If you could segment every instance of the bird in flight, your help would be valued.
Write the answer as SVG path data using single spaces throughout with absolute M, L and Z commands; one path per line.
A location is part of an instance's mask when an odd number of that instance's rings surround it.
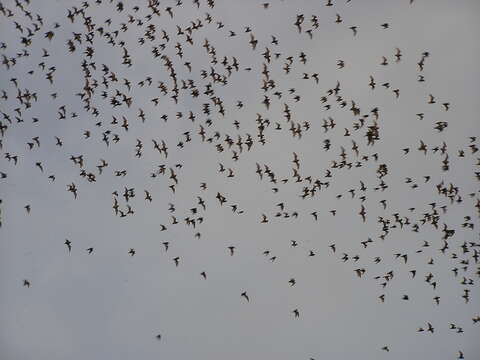
M 437 59 L 460 52 L 473 39 L 463 12 L 455 13 L 463 26 L 447 29 L 413 0 L 377 7 L 373 25 L 363 2 L 326 0 L 316 7 L 308 2 L 226 2 L 211 0 L 137 2 L 93 0 L 42 7 L 29 0 L 0 2 L 3 32 L 0 36 L 0 98 L 0 189 L 0 224 L 8 233 L 3 249 L 16 265 L 5 273 L 25 277 L 15 272 L 28 260 L 39 270 L 44 265 L 66 276 L 63 262 L 39 256 L 38 248 L 47 249 L 50 233 L 66 238 L 64 225 L 83 234 L 82 255 L 75 259 L 75 267 L 88 267 L 92 286 L 101 278 L 93 273 L 99 265 L 113 267 L 135 261 L 121 271 L 135 276 L 140 260 L 174 298 L 184 293 L 177 291 L 192 276 L 219 296 L 210 299 L 216 310 L 224 311 L 227 287 L 236 283 L 231 271 L 257 284 L 266 303 L 279 303 L 269 308 L 297 319 L 294 325 L 322 317 L 323 306 L 312 312 L 307 303 L 323 304 L 327 295 L 321 275 L 348 292 L 355 288 L 348 280 L 361 282 L 361 294 L 346 297 L 333 311 L 337 322 L 359 320 L 348 313 L 370 301 L 395 315 L 402 306 L 412 307 L 391 323 L 368 328 L 376 351 L 390 357 L 408 336 L 403 331 L 434 334 L 433 322 L 441 337 L 431 336 L 427 347 L 420 338 L 411 348 L 433 349 L 447 336 L 452 336 L 451 357 L 465 358 L 461 348 L 475 337 L 480 318 L 472 309 L 478 284 L 479 243 L 475 235 L 479 225 L 480 203 L 477 182 L 480 178 L 474 91 L 466 91 L 465 79 L 475 79 L 479 72 L 463 56 L 448 56 L 450 68 Z M 473 320 L 466 325 L 459 320 L 449 329 L 442 316 L 457 299 L 461 302 L 452 315 Z M 135 302 L 147 295 L 157 304 L 156 286 L 144 281 Z M 447 35 L 442 43 L 420 35 L 425 17 L 432 32 Z M 378 343 L 378 331 L 387 334 L 397 324 L 395 343 Z M 276 293 L 288 290 L 297 309 Z M 51 256 L 72 256 L 72 241 L 65 239 L 68 255 L 62 252 Z M 115 281 L 103 281 L 106 301 Z M 202 301 L 198 293 L 189 292 L 186 301 Z M 247 292 L 240 289 L 240 301 L 250 302 Z M 141 334 L 145 321 L 131 325 Z M 302 336 L 293 337 L 298 349 L 302 349 Z M 465 40 L 452 46 L 448 36 Z M 175 316 L 187 335 L 182 316 Z M 221 330 L 230 331 L 232 326 L 226 321 Z M 170 341 L 154 331 L 156 340 Z M 397 32 L 408 23 L 410 31 Z M 241 311 L 258 311 L 249 305 Z M 105 258 L 104 245 L 111 250 Z M 178 305 L 168 311 L 179 312 Z

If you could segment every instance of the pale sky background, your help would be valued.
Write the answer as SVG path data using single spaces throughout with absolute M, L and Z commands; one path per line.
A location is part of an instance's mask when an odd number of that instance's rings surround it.
M 17 58 L 15 67 L 0 66 L 0 89 L 7 92 L 8 100 L 0 99 L 0 110 L 12 120 L 0 119 L 8 127 L 2 139 L 0 170 L 8 176 L 0 181 L 1 214 L 0 243 L 0 360 L 111 359 L 279 359 L 457 359 L 461 350 L 466 359 L 480 359 L 480 323 L 471 320 L 480 314 L 478 279 L 473 247 L 463 254 L 462 243 L 478 242 L 478 153 L 472 155 L 469 136 L 480 136 L 477 106 L 480 92 L 480 2 L 473 0 L 401 0 L 336 1 L 328 8 L 325 1 L 296 0 L 272 1 L 266 10 L 260 1 L 216 0 L 214 9 L 201 0 L 199 8 L 187 0 L 178 8 L 173 1 L 160 1 L 161 16 L 147 22 L 148 1 L 124 1 L 124 12 L 115 11 L 116 1 L 89 2 L 84 15 L 110 33 L 119 30 L 114 47 L 96 31 L 93 45 L 86 44 L 84 34 L 73 55 L 68 53 L 67 42 L 76 33 L 86 33 L 79 14 L 73 25 L 66 16 L 80 1 L 19 1 L 39 25 L 35 14 L 40 14 L 44 23 L 27 48 L 30 56 Z M 1 1 L 14 16 L 0 15 L 0 41 L 8 46 L 0 52 L 10 60 L 23 50 L 20 39 L 35 27 L 13 0 Z M 238 59 L 239 71 L 233 71 L 226 85 L 212 85 L 225 108 L 225 116 L 220 115 L 208 96 L 203 93 L 211 78 L 202 79 L 201 70 L 210 71 L 212 65 L 203 45 L 206 37 L 215 48 L 218 63 L 214 71 L 227 74 L 220 61 Z M 163 44 L 161 29 L 171 37 L 162 53 L 170 56 L 181 88 L 181 80 L 193 80 L 201 95 L 196 99 L 181 89 L 176 105 L 156 87 L 163 80 L 170 91 L 173 85 L 160 58 L 153 59 L 151 48 Z M 97 117 L 86 111 L 78 95 L 85 85 L 81 65 L 87 45 L 94 48 L 92 78 L 99 82 L 91 101 L 101 114 Z M 307 181 L 296 183 L 292 169 L 293 151 L 300 157 L 300 176 L 331 182 L 313 197 L 299 198 Z M 112 191 L 119 191 L 119 206 L 125 210 L 124 187 L 135 188 L 135 197 L 128 202 L 136 213 L 121 219 L 112 212 Z M 262 54 L 268 46 L 273 56 L 268 68 L 276 87 L 266 93 L 262 90 Z M 364 131 L 373 121 L 372 108 L 379 107 L 380 140 L 368 147 Z M 295 123 L 309 122 L 310 129 L 294 139 L 282 112 L 287 102 Z M 411 225 L 392 228 L 384 241 L 378 217 L 395 222 L 394 213 L 409 217 Z M 111 97 L 118 90 L 133 98 L 132 106 L 113 107 L 100 96 L 105 89 Z M 347 106 L 343 109 L 329 96 L 330 111 L 319 101 L 338 81 Z M 19 90 L 36 92 L 39 100 L 27 109 L 19 103 L 12 78 L 17 78 Z M 436 184 L 457 186 L 463 202 L 450 204 L 449 198 L 438 195 Z M 440 216 L 438 230 L 428 223 L 413 233 L 412 226 L 432 211 L 432 201 Z M 177 25 L 184 29 L 200 18 L 204 26 L 192 34 L 193 46 L 177 33 Z M 69 158 L 83 154 L 86 171 L 96 174 L 96 182 L 89 183 Z M 254 142 L 250 152 L 223 142 L 227 134 L 235 141 L 250 134 Z M 331 169 L 332 160 L 339 162 L 342 145 L 350 162 L 361 161 L 362 167 Z M 275 185 L 255 174 L 256 163 L 268 165 L 279 181 Z M 353 130 L 352 99 L 363 115 L 370 114 L 363 129 Z M 456 231 L 444 256 L 441 252 L 443 223 Z M 258 143 L 257 114 L 271 121 L 265 131 L 266 145 Z M 181 163 L 175 195 L 169 188 L 168 168 Z M 387 164 L 386 191 L 374 190 L 380 183 L 376 172 L 379 164 Z M 102 86 L 102 64 L 106 64 L 120 81 Z M 444 156 L 431 150 L 445 141 L 451 169 L 441 171 Z M 153 149 L 152 139 L 167 142 L 168 159 Z M 209 138 L 218 130 L 221 141 L 202 142 L 198 132 L 202 124 Z M 138 44 L 150 24 L 155 24 L 155 41 Z M 282 201 L 288 214 L 298 211 L 298 218 L 274 217 Z M 122 66 L 122 39 L 132 59 L 132 67 Z M 395 274 L 384 289 L 375 278 L 391 271 Z M 258 44 L 254 52 L 243 27 L 250 26 Z M 336 127 L 325 134 L 321 126 L 328 117 L 335 119 Z M 204 219 L 195 229 L 184 224 L 185 217 Z M 44 78 L 50 66 L 56 66 L 53 86 Z M 233 179 L 218 171 L 220 162 L 235 172 Z M 299 13 L 305 15 L 301 34 L 293 25 Z M 312 14 L 318 17 L 319 27 L 308 37 Z M 167 168 L 167 176 L 149 177 L 163 163 Z M 358 214 L 364 194 L 367 220 L 364 224 Z M 188 130 L 192 139 L 181 149 L 176 146 Z M 41 145 L 29 151 L 27 142 L 38 135 Z M 282 70 L 288 56 L 294 57 L 289 75 Z M 169 203 L 173 203 L 179 224 L 172 225 Z M 425 51 L 430 52 L 421 73 L 417 65 Z M 78 200 L 66 189 L 73 181 L 78 189 Z M 433 129 L 438 121 L 449 122 L 443 133 Z M 141 159 L 134 156 L 138 138 L 143 144 Z M 222 208 L 215 197 L 218 191 L 228 199 Z M 143 21 L 143 26 L 128 23 L 128 14 Z M 129 119 L 129 132 L 120 127 L 122 115 Z M 57 119 L 60 106 L 66 106 L 67 119 Z M 19 157 L 17 166 L 5 158 L 6 152 Z M 176 54 L 175 44 L 180 41 L 184 54 L 181 60 Z M 111 131 L 109 147 L 101 140 L 104 131 Z M 105 159 L 109 165 L 98 175 L 99 159 Z M 416 331 L 431 322 L 435 333 Z M 417 150 L 421 139 L 427 146 L 427 156 Z M 152 87 L 136 85 L 150 75 Z M 302 76 L 319 73 L 319 84 Z M 268 111 L 262 103 L 265 93 L 272 101 Z M 210 117 L 202 113 L 203 103 L 210 103 Z M 436 291 L 424 278 L 433 273 Z M 359 159 L 351 149 L 353 140 L 359 145 Z M 230 205 L 237 204 L 244 214 L 233 214 Z M 402 60 L 395 64 L 396 47 L 402 50 Z M 323 150 L 323 140 L 331 139 L 331 150 Z M 288 89 L 294 88 L 301 99 L 297 103 Z M 205 200 L 206 212 L 197 203 L 197 195 Z M 304 66 L 298 59 L 302 50 L 308 58 Z M 144 200 L 144 189 L 154 197 L 151 203 Z M 55 34 L 51 42 L 43 36 L 51 29 Z M 115 171 L 127 170 L 126 177 L 114 177 Z M 356 276 L 354 269 L 367 269 L 362 278 Z M 122 84 L 125 77 L 133 84 L 130 91 Z M 140 107 L 147 117 L 144 124 L 138 117 Z M 63 242 L 68 238 L 73 246 L 70 254 Z M 464 289 L 471 290 L 468 304 L 463 298 Z M 394 254 L 409 254 L 406 264 Z M 473 285 L 461 285 L 462 278 L 473 279 Z M 222 142 L 225 152 L 217 153 L 215 145 Z M 374 241 L 365 249 L 360 243 L 370 238 Z M 63 147 L 55 146 L 55 135 L 62 139 Z M 232 161 L 232 150 L 239 152 L 239 161 Z M 260 224 L 262 213 L 267 215 L 269 224 Z M 461 270 L 461 261 L 469 260 L 467 271 Z M 428 94 L 435 96 L 436 104 L 428 104 Z M 196 115 L 194 123 L 187 118 L 190 110 Z M 298 308 L 301 316 L 295 320 L 292 310 Z M 210 25 L 205 20 L 206 12 L 214 18 Z M 346 62 L 343 70 L 337 67 L 338 59 Z M 378 87 L 368 86 L 372 74 Z M 235 255 L 230 257 L 228 246 L 235 246 Z M 121 136 L 118 144 L 112 142 L 113 134 Z M 278 38 L 279 45 L 271 44 L 271 35 Z M 380 65 L 383 55 L 388 59 L 388 66 Z M 164 9 L 172 6 L 173 20 Z M 111 124 L 113 115 L 119 119 L 119 125 Z M 31 282 L 30 288 L 22 286 L 25 278 Z M 440 296 L 440 306 L 435 305 L 433 297 Z M 450 329 L 451 322 L 465 332 Z M 348 27 L 357 25 L 356 37 Z M 426 77 L 423 83 L 417 81 L 419 73 Z M 207 190 L 201 190 L 200 182 L 207 182 Z M 125 33 L 120 28 L 123 22 L 129 26 Z M 149 100 L 160 97 L 157 107 Z M 22 27 L 24 34 L 15 28 L 15 21 Z M 183 63 L 192 63 L 191 74 Z M 249 302 L 239 295 L 246 290 Z M 449 112 L 440 104 L 450 102 Z M 378 201 L 387 200 L 386 211 Z M 450 269 L 460 268 L 457 278 Z M 317 210 L 317 223 L 310 213 Z M 44 173 L 34 163 L 41 161 Z M 328 168 L 333 178 L 324 178 Z M 32 206 L 28 216 L 23 206 Z M 461 224 L 474 223 L 473 230 Z M 360 191 L 360 180 L 368 189 Z M 161 243 L 170 242 L 168 252 Z M 408 271 L 417 270 L 414 280 Z M 343 22 L 334 23 L 338 13 Z M 400 89 L 398 100 L 392 90 Z M 421 122 L 415 114 L 425 113 Z M 328 246 L 336 243 L 335 254 Z M 343 136 L 347 127 L 352 136 Z M 172 259 L 179 256 L 178 268 Z M 45 71 L 37 65 L 45 61 Z M 169 115 L 166 123 L 159 117 Z

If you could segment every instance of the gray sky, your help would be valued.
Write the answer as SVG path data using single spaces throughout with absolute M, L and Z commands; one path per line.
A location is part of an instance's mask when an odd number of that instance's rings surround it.
M 473 153 L 480 134 L 477 105 L 480 87 L 478 63 L 480 3 L 474 0 L 359 1 L 320 1 L 272 1 L 266 10 L 259 1 L 216 0 L 213 9 L 203 0 L 198 8 L 188 0 L 178 7 L 172 0 L 159 3 L 160 17 L 145 18 L 150 12 L 145 1 L 126 1 L 123 12 L 116 11 L 117 1 L 90 2 L 83 12 L 95 25 L 93 44 L 88 44 L 81 13 L 71 22 L 65 15 L 83 6 L 77 1 L 19 2 L 6 0 L 0 19 L 0 41 L 7 45 L 0 52 L 9 62 L 0 66 L 0 84 L 9 99 L 0 99 L 1 123 L 8 126 L 2 138 L 0 171 L 8 176 L 0 180 L 1 208 L 0 249 L 0 359 L 7 359 L 269 359 L 435 359 L 478 358 L 480 323 L 471 320 L 480 315 L 477 266 L 474 255 L 478 249 L 478 153 Z M 77 94 L 86 91 L 82 60 L 95 63 L 89 82 L 99 82 L 89 103 L 100 112 L 96 118 Z M 152 47 L 171 60 L 179 86 L 178 105 L 171 99 L 173 83 L 161 57 L 153 58 Z M 117 191 L 120 210 L 127 211 L 123 188 L 135 188 L 135 197 L 128 202 L 135 214 L 115 217 L 112 192 Z M 364 134 L 376 120 L 371 110 L 378 107 L 379 140 L 370 147 Z M 262 90 L 266 47 L 273 57 L 267 67 L 276 88 Z M 69 157 L 83 155 L 85 173 L 94 173 L 96 181 L 89 183 Z M 132 105 L 112 107 L 109 99 L 118 92 L 132 98 Z M 28 109 L 16 96 L 28 90 L 38 96 Z M 41 28 L 30 37 L 29 56 L 17 56 L 25 49 L 21 42 L 36 25 Z M 317 178 L 324 185 L 311 196 L 301 199 L 304 186 L 310 189 Z M 437 185 L 458 187 L 451 199 L 438 193 Z M 199 19 L 203 26 L 191 33 L 193 45 L 186 42 L 186 29 Z M 212 70 L 227 79 L 225 86 L 201 74 Z M 444 224 L 455 232 L 442 254 Z M 265 146 L 259 143 L 257 113 L 264 121 Z M 193 98 L 190 89 L 182 89 L 182 81 L 192 80 L 200 95 Z M 155 151 L 152 140 L 168 145 L 168 157 Z M 67 41 L 82 33 L 74 53 L 68 53 Z M 237 58 L 240 70 L 229 72 L 221 62 L 226 55 L 228 66 Z M 340 165 L 343 146 L 350 167 L 332 168 L 333 161 Z M 203 46 L 206 38 L 215 49 L 216 65 Z M 172 193 L 169 167 L 174 169 L 179 182 Z M 331 117 L 337 126 L 324 133 L 323 120 Z M 133 66 L 122 65 L 122 41 Z M 292 137 L 291 124 L 302 126 L 302 138 Z M 211 95 L 221 99 L 226 115 L 220 115 Z M 299 183 L 294 176 L 294 151 L 299 156 Z M 388 174 L 380 180 L 377 171 L 380 164 L 387 164 Z M 235 143 L 241 135 L 242 150 L 225 142 L 227 134 Z M 155 25 L 154 41 L 144 36 L 149 24 Z M 379 217 L 390 221 L 385 239 Z M 327 93 L 340 82 L 339 99 Z M 293 25 L 300 14 L 304 16 L 301 32 Z M 114 46 L 97 29 L 101 27 L 112 35 Z M 77 200 L 66 187 L 73 182 L 78 190 Z M 264 172 L 265 165 L 275 174 L 275 185 Z M 212 142 L 202 141 L 199 133 L 201 125 Z M 258 43 L 252 51 L 247 25 Z M 163 163 L 167 175 L 151 176 Z M 434 129 L 438 121 L 449 124 L 441 133 Z M 437 217 L 438 229 L 426 220 L 425 216 Z M 283 69 L 290 55 L 293 59 L 288 75 Z M 113 72 L 119 81 L 101 84 Z M 449 171 L 442 171 L 442 162 L 448 154 Z M 216 198 L 218 191 L 227 199 L 222 207 Z M 354 127 L 365 114 L 365 125 L 357 131 Z M 195 228 L 184 223 L 186 217 L 197 220 Z M 53 85 L 45 76 L 54 65 Z M 284 116 L 285 103 L 291 110 L 290 122 Z M 257 162 L 262 167 L 263 181 L 255 172 Z M 129 120 L 128 133 L 122 126 L 122 115 Z M 138 139 L 142 144 L 141 157 L 135 156 Z M 358 213 L 363 205 L 367 215 L 364 223 Z M 162 81 L 168 89 L 165 96 L 157 86 Z M 249 133 L 253 141 L 250 152 L 245 144 Z M 417 64 L 428 51 L 422 72 Z M 95 52 L 90 60 L 85 52 L 89 45 Z M 181 43 L 183 58 L 177 55 L 176 43 Z M 395 62 L 396 48 L 401 49 L 401 61 Z M 205 201 L 206 211 L 197 203 L 199 195 Z M 99 174 L 101 158 L 109 164 Z M 262 102 L 266 95 L 271 100 L 268 110 Z M 318 28 L 312 27 L 312 14 L 318 18 Z M 300 52 L 306 53 L 307 63 L 300 63 Z M 352 99 L 361 114 L 352 114 Z M 329 151 L 323 149 L 325 139 L 332 143 Z M 49 30 L 55 32 L 51 41 L 44 37 Z M 417 150 L 423 140 L 428 153 Z M 355 269 L 366 269 L 362 277 L 357 277 Z M 374 78 L 376 89 L 369 88 L 370 76 Z M 359 156 L 352 149 L 352 140 L 358 145 Z M 55 136 L 62 139 L 63 147 L 56 146 Z M 139 86 L 149 76 L 153 84 Z M 377 189 L 382 179 L 389 188 Z M 67 118 L 58 117 L 64 105 Z M 461 296 L 469 289 L 468 304 Z M 102 63 L 110 69 L 106 76 L 102 71 Z M 209 103 L 210 116 L 201 111 Z M 70 254 L 63 241 L 71 240 Z M 205 95 L 209 82 L 214 93 Z M 145 189 L 154 201 L 145 201 Z M 234 204 L 244 213 L 231 212 Z M 109 140 L 109 147 L 102 140 L 104 132 Z M 286 208 L 276 217 L 281 202 Z M 395 254 L 408 255 L 407 263 Z M 173 20 L 165 9 L 171 5 Z M 219 162 L 228 169 L 221 174 Z M 18 165 L 8 158 L 17 155 Z M 114 172 L 126 170 L 124 178 Z M 239 295 L 246 290 L 249 301 Z M 269 223 L 260 223 L 264 213 Z M 429 93 L 437 103 L 429 104 Z M 236 246 L 232 257 L 228 246 Z M 427 332 L 429 322 L 436 330 Z M 381 66 L 383 55 L 389 64 Z M 318 85 L 311 76 L 318 73 Z M 137 116 L 144 111 L 145 122 Z M 162 29 L 170 39 L 162 39 Z

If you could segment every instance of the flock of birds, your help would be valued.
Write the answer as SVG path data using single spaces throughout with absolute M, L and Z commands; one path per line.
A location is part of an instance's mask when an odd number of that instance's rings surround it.
M 432 142 L 421 139 L 394 150 L 409 162 L 428 157 L 438 172 L 406 177 L 402 188 L 392 184 L 391 169 L 395 167 L 388 155 L 377 151 L 385 122 L 382 106 L 367 108 L 349 96 L 342 83 L 324 84 L 322 71 L 309 62 L 313 48 L 287 54 L 280 36 L 256 32 L 253 25 L 233 29 L 215 13 L 218 0 L 180 0 L 167 4 L 152 0 L 133 6 L 130 2 L 114 0 L 88 0 L 66 9 L 65 17 L 53 23 L 45 22 L 43 15 L 30 11 L 30 0 L 16 0 L 0 6 L 0 19 L 16 31 L 17 37 L 0 40 L 1 74 L 7 81 L 1 84 L 0 119 L 1 180 L 2 191 L 9 191 L 6 184 L 19 163 L 29 164 L 39 177 L 48 179 L 52 190 L 70 193 L 72 207 L 102 177 L 114 177 L 126 186 L 111 189 L 111 209 L 105 216 L 118 216 L 118 221 L 135 216 L 137 210 L 156 202 L 169 213 L 157 228 L 161 234 L 182 227 L 196 239 L 202 239 L 202 228 L 215 220 L 207 215 L 210 206 L 264 226 L 273 226 L 280 221 L 304 220 L 316 224 L 344 215 L 334 204 L 343 200 L 360 223 L 375 227 L 370 236 L 360 239 L 361 249 L 370 250 L 396 236 L 415 236 L 417 248 L 393 253 L 389 259 L 379 256 L 370 259 L 349 249 L 349 243 L 328 242 L 315 249 L 306 249 L 306 257 L 311 258 L 325 252 L 351 268 L 353 277 L 374 279 L 379 286 L 378 303 L 386 302 L 396 273 L 392 269 L 379 274 L 375 266 L 399 261 L 412 281 L 421 281 L 432 290 L 431 306 L 441 306 L 443 300 L 437 289 L 443 282 L 453 280 L 462 286 L 458 295 L 466 305 L 478 292 L 480 246 L 475 230 L 480 214 L 480 197 L 477 190 L 466 191 L 448 178 L 452 163 L 466 162 L 473 171 L 465 175 L 473 182 L 480 181 L 479 143 L 474 133 L 466 137 L 460 150 L 449 145 L 447 133 L 451 124 L 447 118 L 456 105 L 426 90 L 422 108 L 411 115 L 416 121 L 426 122 L 432 111 L 441 111 L 443 118 L 431 125 Z M 269 210 L 243 207 L 241 192 L 232 194 L 217 190 L 199 177 L 197 188 L 182 188 L 183 174 L 190 165 L 178 159 L 184 151 L 200 152 L 210 148 L 216 155 L 210 159 L 219 166 L 212 176 L 226 183 L 239 176 L 240 166 L 251 169 L 248 174 L 276 199 Z M 109 158 L 94 159 L 84 153 L 67 153 L 62 149 L 74 150 L 56 130 L 55 121 L 61 122 L 64 129 L 81 121 L 84 128 L 75 144 L 79 149 L 96 146 L 113 155 L 127 147 L 133 161 L 147 161 L 152 171 L 143 175 L 146 187 L 129 184 L 136 169 L 112 168 Z M 415 74 L 417 85 L 424 89 L 429 86 L 424 72 L 431 58 L 429 51 L 405 55 L 400 48 L 393 48 L 392 54 L 378 57 L 378 75 L 365 75 L 364 92 L 390 92 L 394 101 L 401 101 L 403 91 L 381 74 L 382 70 L 404 61 L 404 56 L 417 57 Z M 282 147 L 283 162 L 290 164 L 288 173 L 276 170 L 274 165 L 255 160 L 254 153 L 262 151 L 280 136 L 301 144 L 305 140 L 319 144 L 322 159 L 314 170 L 305 166 L 301 150 Z M 333 23 L 354 38 L 361 36 L 362 27 L 347 23 L 338 12 L 332 17 L 299 13 L 291 15 L 285 25 L 292 34 L 314 42 L 325 21 Z M 49 157 L 39 159 L 35 154 L 42 146 L 59 153 L 77 174 L 67 182 L 59 183 Z M 57 62 L 78 61 L 80 82 L 75 84 L 74 102 L 64 102 L 69 84 L 57 76 Z M 417 191 L 433 194 L 430 202 L 403 209 L 391 208 L 388 194 L 395 191 L 414 198 Z M 262 96 L 252 99 L 233 99 L 229 89 L 246 77 L 254 79 L 251 84 Z M 0 226 L 8 222 L 10 208 L 24 206 L 26 217 L 34 215 L 44 205 L 33 203 L 21 204 L 1 202 Z M 464 333 L 464 326 L 457 324 L 438 324 L 432 319 L 418 324 L 417 332 L 434 333 L 436 327 L 447 327 L 457 333 Z M 228 43 L 242 48 L 246 56 L 232 56 L 204 33 L 209 30 Z M 58 245 L 66 247 L 65 257 L 76 250 L 94 256 L 95 246 L 84 248 L 66 235 Z M 441 257 L 451 264 L 451 280 L 437 277 L 435 264 Z M 130 135 L 148 124 L 154 129 L 172 125 L 178 132 L 153 131 L 140 138 Z M 11 143 L 20 141 L 16 131 L 27 128 L 33 136 L 23 139 L 23 149 L 15 152 Z M 275 264 L 281 261 L 272 249 L 261 249 L 258 255 Z M 308 120 L 300 120 L 311 96 L 317 113 Z M 346 177 L 356 180 L 356 186 L 337 192 L 335 185 Z M 455 208 L 466 212 L 461 223 L 451 223 L 448 213 Z M 412 258 L 430 265 L 431 272 L 420 273 L 412 263 Z M 185 206 L 174 201 L 180 191 L 191 196 L 190 203 Z M 339 59 L 329 72 L 341 71 L 350 64 L 347 59 Z M 255 300 L 246 289 L 238 289 L 239 299 L 248 303 Z M 161 245 L 164 253 L 171 253 L 174 243 L 165 236 Z M 156 72 L 142 76 L 144 62 L 153 62 Z M 302 321 L 302 307 L 289 309 L 293 320 Z M 126 256 L 134 257 L 141 248 L 141 242 L 125 250 Z M 136 47 L 147 49 L 151 58 L 136 58 Z M 173 254 L 170 262 L 180 270 L 183 257 Z M 237 244 L 226 246 L 225 255 L 237 256 Z M 300 239 L 286 239 L 292 250 L 303 245 Z M 292 193 L 303 204 L 301 208 L 288 205 Z M 175 20 L 182 13 L 194 14 L 189 21 L 179 23 Z M 106 8 L 110 17 L 104 19 L 96 16 L 97 8 Z M 471 313 L 472 324 L 480 326 L 480 313 Z M 381 344 L 378 349 L 385 352 L 396 351 L 390 344 Z M 334 10 L 338 2 L 327 0 L 321 5 Z M 259 4 L 260 11 L 267 11 L 278 3 Z M 22 285 L 28 288 L 36 285 L 31 279 L 22 279 Z M 378 31 L 388 31 L 391 25 L 387 22 L 378 25 Z M 298 279 L 293 277 L 286 281 L 286 286 L 295 287 Z M 41 127 L 48 130 L 48 136 L 34 134 Z M 51 54 L 53 47 L 63 53 L 60 58 Z M 204 269 L 198 274 L 208 282 L 208 273 Z M 458 348 L 457 359 L 468 357 Z M 404 294 L 401 300 L 410 301 L 412 294 Z M 323 201 L 329 194 L 333 194 L 333 202 Z M 358 174 L 374 174 L 367 180 Z

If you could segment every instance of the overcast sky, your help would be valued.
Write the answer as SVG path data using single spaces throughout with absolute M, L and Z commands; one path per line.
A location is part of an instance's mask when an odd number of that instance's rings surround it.
M 479 359 L 480 323 L 472 320 L 480 315 L 477 254 L 479 217 L 478 154 L 480 127 L 478 119 L 480 4 L 477 0 L 379 0 L 325 1 L 295 0 L 271 1 L 266 9 L 261 1 L 216 0 L 213 9 L 207 1 L 159 2 L 160 16 L 153 15 L 147 1 L 124 1 L 124 11 L 117 11 L 117 1 L 88 2 L 86 9 L 77 1 L 4 1 L 0 19 L 1 58 L 0 73 L 2 142 L 0 192 L 0 358 L 5 360 L 106 359 L 376 359 L 458 359 L 460 350 L 466 359 Z M 178 86 L 178 103 L 171 98 L 176 89 L 165 59 L 171 60 Z M 376 125 L 380 138 L 369 146 L 365 133 Z M 130 207 L 134 213 L 121 218 L 112 208 L 115 198 L 122 213 Z M 84 18 L 90 19 L 94 36 L 89 44 Z M 456 230 L 443 253 L 445 229 Z M 168 156 L 155 150 L 153 140 L 168 147 Z M 133 188 L 135 195 L 126 202 L 124 188 Z M 380 178 L 378 168 L 385 163 L 388 173 Z M 291 126 L 301 128 L 301 137 L 292 135 Z M 83 169 L 70 158 L 83 156 Z M 86 87 L 94 90 L 86 108 Z M 243 144 L 229 147 L 226 136 Z M 67 186 L 73 183 L 78 192 L 76 199 Z M 264 144 L 259 141 L 259 126 L 263 126 Z M 262 89 L 265 80 L 272 80 L 272 88 Z M 69 53 L 68 40 L 73 41 L 76 51 Z M 363 205 L 367 216 L 364 222 L 359 214 Z M 331 118 L 336 127 L 322 127 Z M 267 168 L 274 173 L 275 183 L 270 181 Z M 160 165 L 166 166 L 165 174 L 157 174 Z M 185 218 L 195 219 L 195 227 L 186 223 Z M 91 182 L 81 172 L 96 175 Z M 294 24 L 301 14 L 300 32 Z M 227 199 L 220 205 L 217 192 Z M 125 50 L 132 66 L 124 63 Z M 84 61 L 89 63 L 86 83 Z M 225 80 L 214 82 L 211 73 Z M 442 170 L 443 161 L 448 161 L 448 171 Z M 128 122 L 128 132 L 122 125 L 124 117 Z M 110 105 L 113 96 L 121 105 Z M 284 117 L 287 105 L 292 118 Z M 258 42 L 252 50 L 251 35 Z M 418 149 L 423 141 L 427 154 Z M 304 189 L 315 191 L 302 197 Z M 145 200 L 146 189 L 153 201 Z M 169 175 L 174 171 L 178 184 Z M 396 61 L 397 47 L 402 57 Z M 263 179 L 256 172 L 258 163 Z

